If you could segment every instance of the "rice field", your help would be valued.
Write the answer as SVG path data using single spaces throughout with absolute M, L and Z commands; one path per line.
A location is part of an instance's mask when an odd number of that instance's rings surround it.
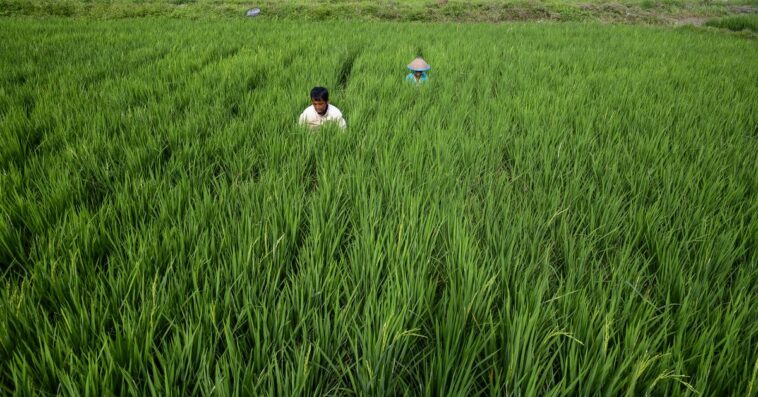
M 46 18 L 0 18 L 0 365 L 0 395 L 310 395 L 547 396 L 580 395 L 755 396 L 758 384 L 758 41 L 710 31 L 592 24 L 415 24 L 409 23 L 143 19 L 110 21 Z M 329 125 L 313 132 L 295 124 L 313 86 L 325 85 L 348 122 L 346 131 Z M 432 65 L 429 83 L 419 87 L 404 82 L 406 64 L 419 53 Z

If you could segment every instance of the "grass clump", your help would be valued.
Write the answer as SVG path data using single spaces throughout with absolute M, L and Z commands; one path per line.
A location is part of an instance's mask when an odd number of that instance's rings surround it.
M 758 33 L 758 15 L 754 14 L 748 15 L 741 15 L 709 20 L 704 25 L 719 28 L 728 29 L 734 31 L 740 31 L 747 30 L 754 33 Z

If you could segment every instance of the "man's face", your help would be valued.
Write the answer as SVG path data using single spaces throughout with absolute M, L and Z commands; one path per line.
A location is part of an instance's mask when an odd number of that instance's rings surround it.
M 415 71 L 414 74 L 416 78 L 416 79 L 420 79 L 421 78 L 423 73 L 420 71 Z
M 312 104 L 318 114 L 323 116 L 326 112 L 328 107 L 328 102 L 321 99 L 311 99 Z

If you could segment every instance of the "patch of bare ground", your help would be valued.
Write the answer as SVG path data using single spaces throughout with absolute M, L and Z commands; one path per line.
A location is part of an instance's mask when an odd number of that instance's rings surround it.
M 671 21 L 672 24 L 676 26 L 685 26 L 689 25 L 696 26 L 701 26 L 705 24 L 710 18 L 706 17 L 683 17 L 679 18 L 673 18 Z

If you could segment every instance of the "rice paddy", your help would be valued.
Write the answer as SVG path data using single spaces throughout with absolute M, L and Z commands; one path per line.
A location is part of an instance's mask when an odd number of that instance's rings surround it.
M 0 394 L 34 395 L 538 395 L 732 395 L 753 396 L 758 389 L 758 45 L 755 40 L 700 30 L 589 24 L 424 24 L 375 22 L 213 21 L 152 18 L 111 21 L 45 18 L 0 19 L 0 366 Z M 312 132 L 296 124 L 312 86 L 326 85 L 349 125 L 344 131 L 331 125 Z M 428 83 L 418 87 L 404 81 L 406 64 L 419 53 L 432 65 Z

